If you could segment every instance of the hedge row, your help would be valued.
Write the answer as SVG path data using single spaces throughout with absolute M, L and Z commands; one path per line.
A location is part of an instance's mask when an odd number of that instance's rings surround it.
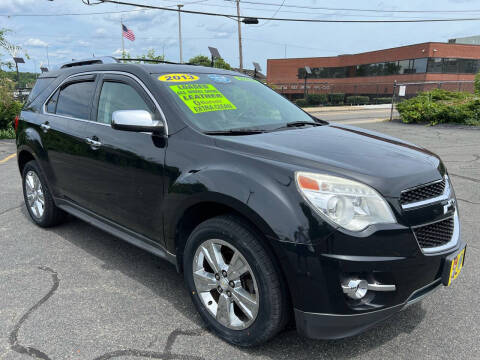
M 352 105 L 362 105 L 371 103 L 378 104 L 386 104 L 391 103 L 391 97 L 383 98 L 376 98 L 372 99 L 368 96 L 362 96 L 354 95 L 345 97 L 345 93 L 333 93 L 329 94 L 308 94 L 306 99 L 299 99 L 294 102 L 301 107 L 324 105 L 341 105 L 345 104 Z
M 480 126 L 480 96 L 465 92 L 454 92 L 441 89 L 436 89 L 431 91 L 421 93 L 415 97 L 397 104 L 397 108 L 404 123 L 427 123 L 433 125 L 444 123 L 455 123 Z
M 299 99 L 294 102 L 301 107 L 311 106 L 324 105 L 344 105 L 345 93 L 332 93 L 330 94 L 308 94 L 306 99 Z
M 364 105 L 369 103 L 370 102 L 370 98 L 367 96 L 349 96 L 347 97 L 346 98 L 346 103 L 350 105 Z

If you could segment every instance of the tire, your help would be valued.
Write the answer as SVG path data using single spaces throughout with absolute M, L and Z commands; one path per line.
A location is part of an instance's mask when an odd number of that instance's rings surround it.
M 67 214 L 57 207 L 54 202 L 44 177 L 37 164 L 36 161 L 32 160 L 25 165 L 22 174 L 22 181 L 24 198 L 25 204 L 32 220 L 40 227 L 51 227 L 63 222 Z
M 193 302 L 209 329 L 221 338 L 232 344 L 245 347 L 255 346 L 266 342 L 283 329 L 288 319 L 288 299 L 285 284 L 269 254 L 261 244 L 263 239 L 240 218 L 228 215 L 213 218 L 201 223 L 190 235 L 184 251 L 184 277 Z M 208 260 L 215 254 L 220 254 L 219 261 Z M 221 267 L 227 272 L 222 275 Z

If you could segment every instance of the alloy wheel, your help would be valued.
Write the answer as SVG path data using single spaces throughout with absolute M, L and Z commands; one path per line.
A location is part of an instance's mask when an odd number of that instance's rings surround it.
M 42 185 L 38 176 L 34 171 L 31 170 L 26 173 L 25 179 L 25 187 L 27 202 L 32 214 L 39 219 L 43 216 L 45 209 L 45 199 L 43 190 Z
M 193 277 L 197 293 L 203 304 L 209 312 L 221 325 L 234 330 L 242 330 L 247 328 L 253 323 L 257 316 L 259 307 L 259 296 L 257 282 L 249 264 L 243 255 L 232 245 L 220 239 L 211 239 L 202 243 L 196 251 L 193 262 Z

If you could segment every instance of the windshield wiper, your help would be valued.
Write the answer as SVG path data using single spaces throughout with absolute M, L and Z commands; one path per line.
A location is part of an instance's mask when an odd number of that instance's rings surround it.
M 250 129 L 246 128 L 244 129 L 239 129 L 221 130 L 209 131 L 205 131 L 204 134 L 211 135 L 246 135 L 264 133 L 265 131 L 266 130 L 256 129 Z
M 308 125 L 315 126 L 320 126 L 324 125 L 324 124 L 316 122 L 302 121 L 295 121 L 293 122 L 289 122 L 283 127 L 296 127 Z
M 292 121 L 294 122 L 289 122 L 284 125 L 280 127 L 275 129 L 275 130 L 279 130 L 287 128 L 295 127 L 299 127 L 308 125 L 315 126 L 321 126 L 325 125 L 325 124 L 318 122 L 300 121 Z

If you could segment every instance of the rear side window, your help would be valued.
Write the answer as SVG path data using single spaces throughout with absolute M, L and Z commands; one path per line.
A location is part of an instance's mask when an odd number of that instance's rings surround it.
M 39 78 L 36 82 L 28 98 L 27 103 L 30 103 L 34 101 L 37 97 L 39 95 L 56 79 L 52 77 L 53 78 Z
M 101 123 L 110 124 L 113 112 L 120 110 L 145 110 L 153 114 L 152 110 L 134 88 L 127 84 L 116 82 L 104 82 L 101 92 L 98 107 L 97 121 Z
M 95 82 L 91 81 L 86 81 L 84 82 L 78 82 L 72 83 L 61 89 L 61 90 L 58 96 L 56 107 L 56 114 L 61 115 L 68 116 L 76 118 L 90 120 L 90 106 L 95 90 Z

